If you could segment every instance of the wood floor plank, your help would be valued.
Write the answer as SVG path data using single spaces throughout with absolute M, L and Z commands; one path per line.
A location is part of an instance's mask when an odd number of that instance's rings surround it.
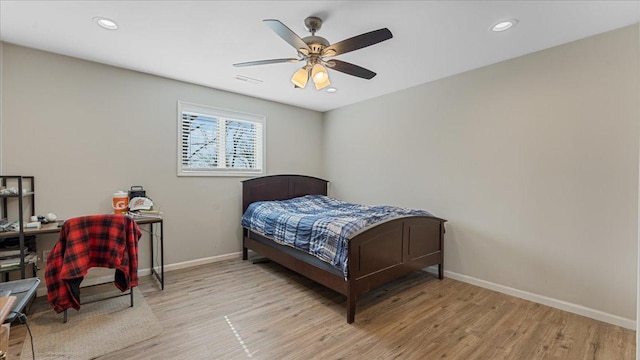
M 425 272 L 415 273 L 376 290 L 359 299 L 355 324 L 346 324 L 346 297 L 272 263 L 253 264 L 249 261 L 230 260 L 217 263 L 167 272 L 165 290 L 161 291 L 153 278 L 145 277 L 140 279 L 140 288 L 152 310 L 166 330 L 160 336 L 104 356 L 98 360 L 133 359 L 312 359 L 544 359 L 635 359 L 635 333 L 636 332 L 450 279 L 438 280 Z M 18 359 L 26 336 L 26 328 L 22 325 L 14 325 L 11 330 L 9 359 Z M 31 312 L 52 311 L 45 298 L 37 298 Z

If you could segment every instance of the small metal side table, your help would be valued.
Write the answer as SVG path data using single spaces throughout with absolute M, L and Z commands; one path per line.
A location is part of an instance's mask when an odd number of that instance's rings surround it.
M 162 291 L 164 288 L 164 257 L 163 220 L 161 217 L 141 216 L 136 216 L 132 218 L 139 225 L 149 224 L 150 228 L 150 232 L 151 260 L 151 274 L 155 276 L 160 283 Z M 154 229 L 154 224 L 159 224 L 159 232 L 158 236 L 159 244 L 159 267 L 160 273 L 156 269 L 154 259 L 154 240 L 155 236 Z

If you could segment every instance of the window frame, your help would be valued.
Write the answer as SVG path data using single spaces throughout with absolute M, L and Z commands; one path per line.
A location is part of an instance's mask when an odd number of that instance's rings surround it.
M 177 176 L 226 176 L 249 177 L 264 175 L 266 172 L 266 115 L 256 114 L 198 104 L 179 100 L 177 108 Z M 225 128 L 220 132 L 225 133 L 226 129 L 226 125 L 222 120 L 232 120 L 236 121 L 256 123 L 261 125 L 261 139 L 256 139 L 261 143 L 261 147 L 257 153 L 260 169 L 213 168 L 194 170 L 183 169 L 182 159 L 183 145 L 182 139 L 183 135 L 183 112 L 190 112 L 197 113 L 218 119 L 218 128 Z M 226 146 L 218 145 L 218 158 L 222 157 L 226 157 Z

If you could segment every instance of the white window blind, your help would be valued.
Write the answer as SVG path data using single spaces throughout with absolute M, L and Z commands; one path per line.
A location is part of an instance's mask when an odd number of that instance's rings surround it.
M 243 176 L 259 175 L 264 173 L 264 129 L 266 120 L 263 115 L 250 114 L 178 101 L 178 141 L 179 145 L 178 164 L 178 176 L 218 176 L 222 175 Z

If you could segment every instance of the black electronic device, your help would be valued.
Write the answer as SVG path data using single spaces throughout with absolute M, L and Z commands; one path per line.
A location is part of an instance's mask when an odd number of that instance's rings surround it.
M 146 197 L 146 192 L 143 188 L 142 186 L 131 186 L 130 190 L 128 192 L 128 196 L 129 200 L 136 197 Z

